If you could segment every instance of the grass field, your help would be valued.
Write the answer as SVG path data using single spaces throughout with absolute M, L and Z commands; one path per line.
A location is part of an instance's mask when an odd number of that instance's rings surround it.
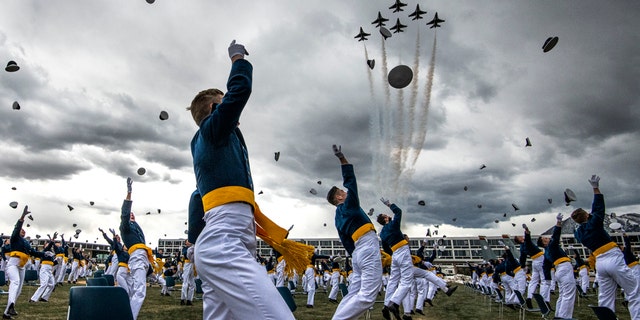
M 499 305 L 485 297 L 461 285 L 451 298 L 439 293 L 433 301 L 434 305 L 424 307 L 425 316 L 415 314 L 412 319 L 444 319 L 448 320 L 465 319 L 518 319 L 518 312 L 505 307 L 500 317 Z M 147 295 L 138 319 L 161 320 L 179 320 L 202 319 L 202 300 L 196 300 L 194 306 L 180 306 L 180 284 L 178 283 L 169 297 L 160 295 L 160 288 L 156 285 L 148 287 Z M 38 287 L 25 285 L 16 305 L 16 309 L 19 314 L 15 319 L 66 319 L 70 285 L 66 284 L 61 287 L 57 287 L 49 302 L 28 303 L 29 298 Z M 315 308 L 306 308 L 306 295 L 300 293 L 293 296 L 298 307 L 294 314 L 295 318 L 300 320 L 323 319 L 330 319 L 337 305 L 328 302 L 327 293 L 320 289 L 315 295 Z M 591 297 L 587 300 L 583 299 L 576 303 L 573 318 L 578 319 L 597 319 L 587 305 L 597 303 L 596 297 Z M 383 296 L 380 296 L 371 313 L 371 319 L 383 319 L 381 312 Z M 617 300 L 618 319 L 623 320 L 630 319 L 628 312 L 621 304 L 622 299 Z M 526 319 L 537 319 L 541 317 L 540 313 L 526 313 Z M 0 299 L 4 299 L 2 307 L 6 305 L 6 295 L 1 295 Z M 260 319 L 248 315 L 246 319 Z M 554 306 L 557 296 L 552 296 Z M 5 286 L 0 288 L 6 291 L 9 287 Z M 83 280 L 76 285 L 85 285 Z M 281 299 L 278 295 L 273 299 Z

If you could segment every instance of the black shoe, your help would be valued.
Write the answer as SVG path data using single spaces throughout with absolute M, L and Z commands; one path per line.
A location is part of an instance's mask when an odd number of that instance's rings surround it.
M 622 304 L 625 308 L 629 308 L 628 307 L 629 302 L 627 300 L 623 300 L 622 303 Z
M 185 301 L 183 300 L 181 300 L 180 305 L 185 305 Z
M 533 309 L 532 300 L 529 298 L 527 298 L 526 301 L 526 305 L 528 309 Z
M 9 315 L 5 313 L 3 313 L 3 315 L 2 319 L 12 319 L 11 315 Z
M 458 286 L 453 286 L 455 287 L 449 287 L 446 293 L 447 296 L 450 296 L 457 290 Z
M 49 301 L 43 298 L 41 298 L 37 301 L 43 302 L 47 302 Z
M 337 300 L 329 298 L 329 302 L 332 303 L 336 304 L 339 302 Z
M 15 311 L 14 304 L 15 303 L 11 303 L 8 310 L 8 314 L 12 316 L 16 316 L 19 314 Z
M 186 303 L 187 306 L 193 306 L 193 304 L 191 300 L 187 300 Z
M 555 295 L 555 291 L 553 290 L 551 290 L 550 293 L 551 295 Z
M 388 310 L 393 314 L 396 320 L 402 320 L 402 319 L 399 312 L 399 305 L 395 303 L 392 302 L 391 306 L 388 306 Z
M 425 302 L 429 304 L 429 305 L 433 307 L 433 305 L 431 299 L 426 299 Z
M 382 314 L 384 319 L 389 320 L 391 320 L 391 318 L 389 310 L 387 306 L 384 306 L 382 310 Z
M 412 309 L 410 313 L 411 315 L 415 315 L 415 313 Z
M 70 284 L 72 282 L 69 280 L 67 280 L 67 283 Z
M 30 299 L 28 302 L 31 303 L 35 303 L 36 301 Z
M 309 308 L 314 308 L 314 306 L 309 304 L 307 304 L 306 307 Z
M 416 313 L 423 315 L 424 315 L 423 311 L 420 309 L 416 309 Z
M 412 317 L 409 315 L 405 314 L 402 316 L 402 320 L 412 320 Z

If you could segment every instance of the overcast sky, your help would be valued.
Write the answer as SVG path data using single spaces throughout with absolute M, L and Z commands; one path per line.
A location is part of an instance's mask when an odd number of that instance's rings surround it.
M 598 173 L 609 212 L 623 213 L 640 212 L 640 49 L 640 2 L 620 1 L 604 4 L 600 1 L 430 1 L 408 1 L 402 12 L 390 11 L 391 1 L 154 1 L 134 0 L 50 2 L 18 0 L 4 2 L 0 15 L 0 62 L 17 61 L 20 71 L 0 73 L 0 175 L 1 231 L 10 233 L 25 204 L 30 206 L 34 219 L 26 234 L 74 233 L 74 222 L 82 231 L 78 240 L 95 242 L 98 228 L 117 228 L 128 175 L 133 177 L 133 209 L 152 247 L 160 237 L 184 237 L 188 199 L 195 186 L 189 143 L 197 128 L 186 108 L 198 90 L 215 87 L 224 90 L 230 67 L 227 48 L 232 39 L 245 45 L 254 68 L 253 92 L 239 122 L 249 149 L 257 201 L 264 212 L 285 228 L 294 225 L 289 238 L 338 237 L 333 223 L 334 209 L 324 198 L 330 186 L 342 184 L 339 161 L 332 155 L 331 144 L 340 144 L 346 157 L 355 167 L 363 210 L 387 213 L 379 198 L 389 198 L 403 209 L 403 231 L 416 238 L 438 225 L 442 236 L 521 234 L 524 221 L 538 234 L 551 226 L 558 211 L 568 216 L 575 207 L 590 207 L 593 195 L 587 178 Z M 390 87 L 386 81 L 388 71 L 401 64 L 413 68 L 413 82 L 401 90 Z M 380 11 L 389 29 L 398 18 L 407 28 L 384 41 L 372 22 Z M 565 188 L 574 190 L 579 200 L 566 207 L 562 199 Z M 547 37 L 559 36 L 558 45 L 545 54 L 541 48 Z M 422 20 L 411 21 L 408 16 L 418 4 L 427 13 Z M 427 27 L 435 12 L 446 21 L 436 30 Z M 361 26 L 370 36 L 360 43 L 354 38 Z M 170 119 L 161 122 L 158 115 L 167 110 Z M 367 68 L 367 58 L 377 61 L 373 69 Z M 11 201 L 20 202 L 17 210 L 9 207 Z M 147 168 L 144 176 L 136 173 L 139 167 Z M 11 110 L 15 100 L 22 109 Z M 527 136 L 533 146 L 524 147 Z

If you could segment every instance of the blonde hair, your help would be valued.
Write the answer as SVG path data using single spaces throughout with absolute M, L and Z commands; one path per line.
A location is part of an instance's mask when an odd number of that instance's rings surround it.
M 213 89 L 209 89 L 201 91 L 195 96 L 187 110 L 191 111 L 192 116 L 196 124 L 199 126 L 203 119 L 208 116 L 211 112 L 208 107 L 213 103 L 216 96 L 225 94 L 219 89 L 211 88 Z

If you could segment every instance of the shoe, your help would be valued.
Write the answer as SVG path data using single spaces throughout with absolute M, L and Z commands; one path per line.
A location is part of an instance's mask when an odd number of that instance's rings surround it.
M 181 300 L 180 305 L 185 305 L 185 300 Z
M 458 286 L 453 286 L 455 287 L 449 287 L 446 293 L 447 296 L 450 296 L 457 290 Z
M 393 314 L 395 319 L 398 320 L 402 320 L 402 319 L 399 312 L 399 305 L 395 303 L 392 302 L 391 306 L 388 306 L 388 310 Z
M 8 314 L 12 316 L 16 316 L 19 314 L 15 311 L 14 304 L 15 303 L 11 303 L 8 309 Z
M 423 315 L 425 315 L 421 309 L 416 309 L 416 313 Z
M 425 302 L 429 304 L 429 305 L 433 307 L 433 305 L 431 299 L 426 299 Z
M 412 310 L 411 309 L 410 315 L 415 315 L 415 312 Z
M 526 301 L 526 305 L 528 309 L 532 309 L 533 308 L 532 301 L 530 298 L 527 298 Z
M 314 306 L 309 304 L 307 304 L 306 307 L 309 308 L 314 308 Z
M 550 295 L 555 295 L 555 291 L 553 290 L 551 290 L 550 293 Z
M 5 313 L 3 313 L 3 315 L 2 319 L 12 319 L 11 315 L 9 315 Z
M 191 300 L 187 300 L 186 303 L 187 306 L 193 306 L 193 304 Z
M 72 282 L 69 280 L 66 282 L 69 284 Z
M 384 319 L 389 320 L 391 320 L 391 318 L 389 310 L 387 306 L 384 306 L 382 310 L 382 314 Z
M 627 300 L 623 300 L 622 303 L 622 304 L 625 308 L 629 308 L 628 307 L 629 302 Z
M 329 302 L 331 303 L 338 304 L 338 301 L 335 299 L 331 299 L 330 297 Z
M 405 314 L 402 316 L 402 320 L 412 320 L 412 317 L 409 315 Z
M 43 302 L 47 302 L 49 301 L 43 298 L 41 298 L 37 301 Z

